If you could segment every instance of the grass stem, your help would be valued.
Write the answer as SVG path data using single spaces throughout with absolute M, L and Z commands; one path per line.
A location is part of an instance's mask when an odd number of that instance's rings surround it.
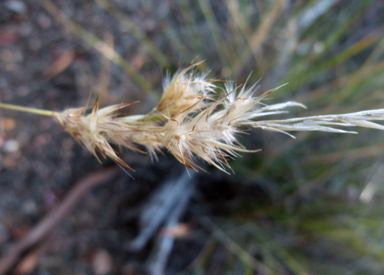
M 57 112 L 45 110 L 34 108 L 24 107 L 10 104 L 0 103 L 0 108 L 24 112 L 32 113 L 34 114 L 47 116 L 56 117 L 59 113 Z

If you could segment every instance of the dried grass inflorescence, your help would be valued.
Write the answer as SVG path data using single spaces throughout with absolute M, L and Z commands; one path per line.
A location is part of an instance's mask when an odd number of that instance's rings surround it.
M 364 111 L 350 114 L 317 116 L 278 120 L 260 120 L 261 117 L 285 113 L 284 109 L 293 106 L 305 107 L 301 104 L 293 101 L 270 105 L 260 102 L 278 88 L 256 96 L 257 85 L 249 87 L 244 86 L 235 87 L 233 83 L 229 82 L 221 88 L 216 85 L 217 81 L 208 79 L 207 74 L 197 74 L 191 71 L 198 64 L 194 64 L 179 72 L 171 78 L 167 77 L 164 82 L 164 92 L 157 107 L 148 114 L 130 116 L 124 115 L 119 111 L 137 102 L 113 105 L 100 109 L 97 98 L 90 113 L 88 107 L 68 109 L 60 113 L 33 109 L 0 103 L 0 107 L 5 108 L 36 113 L 55 117 L 72 136 L 98 159 L 98 155 L 111 158 L 124 168 L 132 170 L 117 154 L 112 144 L 139 152 L 144 153 L 148 152 L 152 158 L 156 158 L 156 154 L 165 148 L 187 167 L 196 171 L 202 168 L 195 163 L 195 158 L 198 157 L 221 170 L 226 172 L 230 167 L 226 159 L 237 157 L 239 152 L 255 152 L 245 148 L 237 141 L 236 136 L 250 128 L 260 128 L 266 130 L 282 132 L 292 136 L 286 131 L 322 131 L 344 133 L 356 133 L 343 130 L 337 127 L 357 126 L 384 130 L 384 126 L 371 121 L 384 120 L 384 109 Z M 140 146 L 144 146 L 147 152 L 140 150 Z

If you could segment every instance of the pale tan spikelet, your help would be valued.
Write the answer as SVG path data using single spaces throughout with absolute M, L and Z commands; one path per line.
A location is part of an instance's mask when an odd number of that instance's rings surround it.
M 98 153 L 105 158 L 108 156 L 124 168 L 131 170 L 134 170 L 119 157 L 117 155 L 115 151 L 110 144 L 110 135 L 108 132 L 112 131 L 105 126 L 114 119 L 113 114 L 120 109 L 128 106 L 134 103 L 121 104 L 110 106 L 100 110 L 98 104 L 98 99 L 97 97 L 91 113 L 87 115 L 85 114 L 88 108 L 82 108 L 70 109 L 63 111 L 58 119 L 65 129 L 81 144 L 87 149 L 101 162 L 98 156 Z
M 222 123 L 223 117 L 211 116 L 217 107 L 216 103 L 212 105 L 194 116 L 187 112 L 181 113 L 173 119 L 171 119 L 164 125 L 161 133 L 158 139 L 162 138 L 162 143 L 180 162 L 193 169 L 200 168 L 193 162 L 196 156 L 201 158 L 221 170 L 225 171 L 225 167 L 231 168 L 225 158 L 231 156 L 237 156 L 236 151 L 247 152 L 253 152 L 245 149 L 240 145 L 238 145 L 234 134 L 240 131 L 229 125 Z
M 213 80 L 207 80 L 207 74 L 196 75 L 190 71 L 195 67 L 202 63 L 200 62 L 191 65 L 185 69 L 177 73 L 171 78 L 169 76 L 164 79 L 164 92 L 156 108 L 157 111 L 171 118 L 186 110 L 193 111 L 204 108 L 208 105 L 205 101 L 209 95 L 214 94 L 216 86 L 213 84 Z

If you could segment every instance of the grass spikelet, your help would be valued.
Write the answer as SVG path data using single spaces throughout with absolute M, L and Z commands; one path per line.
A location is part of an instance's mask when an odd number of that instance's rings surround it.
M 269 105 L 260 102 L 274 92 L 277 88 L 256 96 L 257 89 L 256 85 L 249 87 L 245 85 L 235 88 L 233 83 L 229 82 L 222 88 L 218 87 L 213 80 L 208 79 L 206 74 L 199 75 L 191 71 L 197 64 L 193 64 L 187 68 L 178 72 L 175 76 L 166 79 L 164 83 L 164 92 L 157 107 L 148 114 L 128 116 L 121 114 L 120 110 L 138 102 L 125 103 L 99 108 L 97 98 L 92 108 L 87 107 L 68 109 L 61 112 L 55 112 L 0 103 L 0 108 L 8 109 L 50 116 L 54 117 L 74 138 L 100 161 L 100 156 L 104 158 L 109 157 L 126 170 L 134 170 L 117 155 L 114 145 L 142 153 L 148 153 L 152 158 L 156 158 L 156 154 L 164 147 L 179 161 L 187 167 L 196 171 L 202 169 L 195 162 L 196 156 L 225 172 L 231 169 L 227 159 L 237 157 L 239 153 L 260 151 L 245 149 L 237 140 L 236 135 L 240 134 L 251 127 L 272 131 L 282 132 L 294 137 L 288 132 L 295 131 L 317 131 L 341 133 L 357 133 L 339 128 L 342 127 L 363 127 L 384 130 L 384 126 L 373 121 L 384 121 L 384 109 L 373 110 L 337 115 L 327 115 L 277 120 L 258 120 L 262 117 L 284 113 L 287 107 L 306 107 L 300 103 L 292 101 Z M 140 146 L 145 147 L 146 151 L 141 150 Z
M 172 78 L 168 76 L 164 79 L 163 86 L 164 92 L 156 108 L 156 111 L 166 114 L 170 118 L 172 118 L 181 112 L 188 109 L 191 112 L 207 107 L 206 99 L 215 93 L 216 86 L 213 84 L 213 80 L 207 80 L 207 74 L 202 74 L 198 75 L 189 72 L 203 62 L 199 62 L 191 65 L 185 69 L 175 74 Z

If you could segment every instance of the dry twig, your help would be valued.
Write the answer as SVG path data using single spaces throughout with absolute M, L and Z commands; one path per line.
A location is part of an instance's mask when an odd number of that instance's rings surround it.
M 118 171 L 116 168 L 110 168 L 93 174 L 79 181 L 69 192 L 61 204 L 60 204 L 43 219 L 22 239 L 13 246 L 9 251 L 0 261 L 0 275 L 6 274 L 20 259 L 23 253 L 40 242 L 56 228 L 85 194 L 91 189 L 114 177 Z

